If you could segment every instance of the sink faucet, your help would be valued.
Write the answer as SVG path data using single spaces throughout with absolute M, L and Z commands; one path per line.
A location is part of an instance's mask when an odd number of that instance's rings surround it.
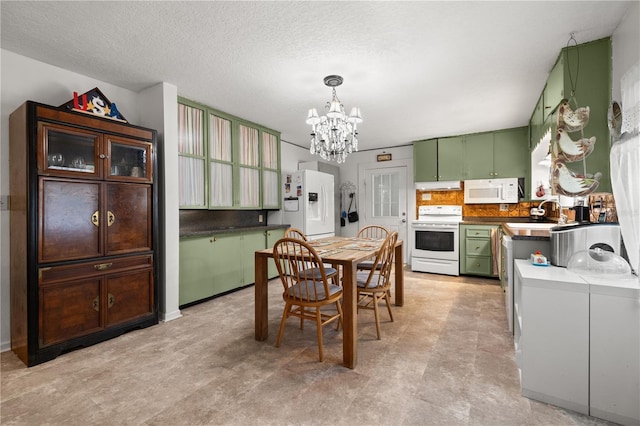
M 557 204 L 557 205 L 559 209 L 559 215 L 558 224 L 561 225 L 566 224 L 568 219 L 567 215 L 566 215 L 562 213 L 563 209 L 562 205 L 561 204 L 558 200 L 552 199 L 548 199 L 543 201 L 539 204 L 538 209 L 541 209 L 543 204 L 549 202 Z

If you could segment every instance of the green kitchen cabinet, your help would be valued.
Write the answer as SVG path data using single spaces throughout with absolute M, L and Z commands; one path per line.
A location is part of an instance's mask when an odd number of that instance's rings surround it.
M 544 104 L 543 111 L 543 118 L 545 119 L 552 114 L 563 98 L 570 96 L 570 86 L 566 97 L 565 95 L 565 84 L 564 80 L 565 70 L 565 64 L 564 55 L 561 54 L 549 74 L 543 93 L 543 100 Z
M 498 231 L 499 226 L 495 225 L 466 225 L 462 224 L 460 227 L 460 274 L 484 276 L 496 276 L 493 272 L 493 257 L 498 254 L 492 252 L 491 234 Z
M 414 182 L 431 182 L 438 181 L 438 139 L 431 139 L 427 140 L 417 141 L 413 144 L 414 153 L 413 157 L 414 161 Z
M 180 276 L 179 289 L 179 306 L 186 305 L 251 284 L 255 283 L 255 252 L 273 246 L 276 241 L 284 236 L 284 229 L 271 229 L 267 230 L 255 230 L 214 235 L 205 237 L 184 238 L 180 239 L 179 258 Z M 269 279 L 278 275 L 274 262 L 269 260 Z
M 280 209 L 280 136 L 278 132 L 183 98 L 179 98 L 178 109 L 179 177 L 180 209 Z
M 440 181 L 459 180 L 464 179 L 464 167 L 463 163 L 464 153 L 464 137 L 460 136 L 455 137 L 439 138 L 438 141 L 438 180 Z
M 181 239 L 180 243 L 179 256 L 180 276 L 179 289 L 179 305 L 189 304 L 233 289 L 243 285 L 243 274 L 241 242 L 241 235 L 226 234 L 206 237 Z
M 489 179 L 523 177 L 528 175 L 528 127 L 523 127 L 475 134 L 464 136 L 464 179 Z
M 273 248 L 274 244 L 280 239 L 284 237 L 285 229 L 273 229 L 266 231 L 266 248 Z M 274 260 L 270 257 L 268 260 L 268 278 L 270 279 L 278 276 L 278 272 Z
M 494 136 L 493 132 L 487 132 L 485 133 L 472 134 L 464 136 L 464 179 L 489 179 L 494 177 Z
M 494 155 L 493 162 L 493 178 L 504 178 L 523 177 L 528 176 L 529 153 L 528 148 L 528 129 L 526 126 L 517 128 L 503 130 L 494 132 L 494 138 L 493 151 Z
M 267 231 L 261 231 L 255 231 L 244 233 L 241 237 L 241 242 L 242 250 L 240 258 L 235 260 L 236 262 L 241 261 L 243 273 L 243 285 L 253 284 L 255 281 L 255 252 L 258 250 L 263 250 L 266 246 L 266 235 Z
M 540 141 L 544 133 L 543 125 L 544 123 L 544 117 L 543 112 L 544 108 L 543 101 L 544 99 L 543 94 L 541 94 L 532 113 L 529 123 L 529 151 L 533 151 Z
M 593 151 L 586 159 L 586 173 L 591 174 L 602 173 L 596 192 L 611 192 L 609 154 L 611 141 L 607 121 L 607 113 L 611 100 L 611 67 L 612 49 L 610 37 L 574 46 L 566 47 L 562 49 L 555 64 L 550 73 L 542 94 L 542 119 L 538 111 L 538 104 L 532 115 L 530 123 L 531 129 L 530 148 L 534 149 L 547 130 L 551 130 L 551 141 L 555 138 L 557 127 L 557 106 L 564 99 L 568 99 L 570 107 L 574 110 L 580 107 L 590 107 L 589 122 L 581 132 L 573 132 L 568 135 L 573 139 L 596 137 L 596 143 Z M 585 166 L 582 161 L 565 164 L 570 170 L 578 174 L 584 174 Z

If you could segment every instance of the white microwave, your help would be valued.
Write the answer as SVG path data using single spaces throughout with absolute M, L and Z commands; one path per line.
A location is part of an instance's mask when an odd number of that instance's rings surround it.
M 468 180 L 464 180 L 464 203 L 468 204 L 512 203 L 518 203 L 519 190 L 518 189 L 518 178 L 504 178 L 502 179 L 490 179 Z

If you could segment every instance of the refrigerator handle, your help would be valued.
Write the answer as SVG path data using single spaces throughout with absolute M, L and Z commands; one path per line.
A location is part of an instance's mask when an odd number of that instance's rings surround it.
M 323 215 L 323 219 L 322 217 L 323 224 L 326 223 L 327 215 L 327 211 L 326 192 L 325 187 L 323 184 L 321 187 L 322 191 L 322 195 Z

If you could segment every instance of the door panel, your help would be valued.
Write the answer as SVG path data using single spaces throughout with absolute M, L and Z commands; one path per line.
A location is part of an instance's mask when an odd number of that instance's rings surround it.
M 100 278 L 40 287 L 40 341 L 43 346 L 49 345 L 103 329 L 101 318 L 102 307 L 100 297 Z
M 40 178 L 39 204 L 41 211 L 39 229 L 39 262 L 49 262 L 102 256 L 102 252 L 99 223 L 105 218 L 100 217 L 99 204 L 101 189 L 101 183 L 88 181 L 75 181 L 59 179 Z
M 152 222 L 152 188 L 148 185 L 121 183 L 108 183 L 107 188 L 107 207 L 104 213 L 107 236 L 107 255 L 151 250 L 152 240 L 151 236 Z
M 124 322 L 130 321 L 148 315 L 152 315 L 154 303 L 153 298 L 153 271 L 150 267 L 149 269 L 120 275 L 112 275 L 107 277 L 107 291 L 105 304 L 107 311 L 107 315 L 106 326 L 112 326 Z
M 372 168 L 366 169 L 365 196 L 366 213 L 364 223 L 360 222 L 360 227 L 373 224 L 382 225 L 393 231 L 398 231 L 400 240 L 406 241 L 407 233 L 407 201 L 406 197 L 407 171 L 407 166 L 396 166 L 398 167 Z M 361 215 L 360 220 L 364 220 Z

